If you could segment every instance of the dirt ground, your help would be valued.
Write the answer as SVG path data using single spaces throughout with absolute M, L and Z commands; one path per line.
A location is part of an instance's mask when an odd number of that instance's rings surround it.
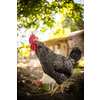
M 36 80 L 39 79 L 41 79 L 43 74 L 43 71 L 41 66 L 37 67 L 27 67 L 27 69 L 23 68 L 25 69 L 21 68 L 17 68 L 17 100 L 84 100 L 84 68 L 80 68 L 80 72 L 81 72 L 80 76 L 79 76 L 75 74 L 73 74 L 75 75 L 64 82 L 64 88 L 63 88 L 65 93 L 62 93 L 64 94 L 58 92 L 56 93 L 52 96 L 50 96 L 51 93 L 41 89 L 41 87 L 40 89 L 36 83 Z M 57 84 L 55 84 L 54 88 L 55 88 Z M 45 86 L 48 88 L 48 85 Z

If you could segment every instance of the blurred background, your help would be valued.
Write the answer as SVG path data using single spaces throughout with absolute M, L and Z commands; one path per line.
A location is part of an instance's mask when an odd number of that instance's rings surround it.
M 66 93 L 70 93 L 70 90 L 77 93 L 79 92 L 81 96 L 80 95 L 81 100 L 83 100 L 84 90 L 84 42 L 84 0 L 17 0 L 17 81 L 18 87 L 17 89 L 18 93 L 18 97 L 23 96 L 43 93 L 46 91 L 42 91 L 38 90 L 37 91 L 36 80 L 41 78 L 43 75 L 43 71 L 40 62 L 36 56 L 35 52 L 30 49 L 29 40 L 30 34 L 34 33 L 39 39 L 39 40 L 43 42 L 52 50 L 57 54 L 61 55 L 68 56 L 73 47 L 74 46 L 75 46 L 79 47 L 82 52 L 82 56 L 79 62 L 77 69 L 75 70 L 76 76 L 66 81 L 64 85 L 67 88 L 64 88 Z M 71 85 L 74 84 L 78 79 L 79 83 L 81 78 L 81 88 L 80 93 L 78 89 L 80 89 L 75 85 Z M 80 98 L 75 99 L 76 100 Z

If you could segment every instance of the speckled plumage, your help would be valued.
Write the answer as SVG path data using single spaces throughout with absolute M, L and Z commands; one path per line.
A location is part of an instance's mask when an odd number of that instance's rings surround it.
M 67 57 L 60 55 L 55 54 L 52 50 L 51 50 L 42 42 L 38 41 L 39 44 L 35 51 L 37 56 L 39 59 L 42 66 L 44 72 L 54 79 L 57 83 L 58 84 L 60 85 L 61 84 L 73 74 L 73 68 L 77 65 L 76 61 L 77 62 L 74 58 L 73 60 L 73 56 L 72 58 L 71 55 Z M 78 59 L 76 60 L 79 60 L 81 56 L 79 55 L 81 55 L 81 51 L 77 48 L 79 54 L 77 55 Z M 74 56 L 74 53 L 73 54 Z

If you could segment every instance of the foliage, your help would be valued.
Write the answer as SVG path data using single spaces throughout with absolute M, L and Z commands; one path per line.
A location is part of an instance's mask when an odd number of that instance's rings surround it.
M 40 22 L 40 20 L 42 20 L 44 25 L 45 24 L 46 24 L 51 27 L 52 26 L 54 21 L 52 16 L 51 15 L 54 10 L 54 6 L 53 8 L 48 1 L 44 0 L 18 0 L 17 3 L 17 21 L 23 22 L 19 24 L 18 27 L 19 28 L 23 27 L 28 29 L 32 27 L 33 28 L 38 29 Z
M 84 29 L 84 25 L 83 16 L 82 16 L 78 19 L 71 19 L 66 13 L 66 19 L 61 23 L 63 23 L 63 27 L 66 28 L 70 28 L 71 32 Z
M 17 49 L 18 53 L 20 53 L 20 57 L 25 57 L 29 56 L 30 52 L 30 50 L 31 50 L 29 45 L 24 45 L 24 43 L 22 43 L 22 46 L 18 48 Z
M 84 67 L 84 59 L 80 60 L 78 62 L 78 67 Z
M 84 66 L 84 59 L 80 59 L 78 62 L 78 65 L 76 69 L 75 70 L 76 75 L 79 76 L 80 76 L 79 68 Z
M 49 92 L 52 92 L 44 85 L 39 85 L 40 88 Z
M 78 4 L 75 4 L 73 0 L 60 0 L 62 1 L 56 0 L 54 2 L 54 0 L 51 2 L 47 2 L 50 0 L 17 0 L 17 21 L 21 23 L 18 24 L 18 29 L 19 29 L 23 27 L 29 29 L 32 27 L 33 28 L 38 29 L 39 25 L 40 25 L 40 21 L 42 20 L 44 25 L 47 25 L 48 27 L 52 27 L 55 22 L 54 16 L 52 16 L 56 13 L 60 12 L 65 14 L 68 13 L 68 16 L 72 19 L 78 19 L 80 18 L 78 14 L 77 13 L 77 9 L 79 9 L 79 12 L 82 13 L 82 6 Z
M 24 67 L 23 70 L 26 71 L 27 69 L 27 67 Z
M 17 63 L 21 66 L 24 64 L 21 62 Z
M 74 70 L 77 76 L 80 76 L 80 73 L 79 68 L 77 68 Z
M 66 13 L 65 18 L 62 22 L 64 28 L 70 28 L 71 30 L 71 32 L 79 30 L 84 29 L 84 20 L 83 22 L 84 17 L 83 16 L 84 11 L 83 7 L 85 6 L 83 6 L 79 4 L 80 5 L 76 4 L 72 4 L 74 5 L 70 5 L 71 9 L 70 14 L 68 13 Z
M 70 33 L 70 29 L 68 28 L 63 28 L 61 22 L 57 22 L 55 26 L 54 27 L 55 30 L 51 33 L 53 34 L 49 34 L 49 39 L 47 40 L 55 39 L 56 38 L 60 38 L 67 37 L 68 33 Z
M 54 30 L 51 35 L 50 33 L 49 36 L 49 40 L 56 38 L 60 38 L 67 37 L 68 33 L 72 32 L 70 30 L 70 28 L 63 28 L 63 23 L 61 22 L 65 20 L 65 16 L 68 11 L 68 9 L 62 8 L 61 12 L 59 12 L 60 17 L 61 21 L 57 21 L 55 25 L 52 27 Z

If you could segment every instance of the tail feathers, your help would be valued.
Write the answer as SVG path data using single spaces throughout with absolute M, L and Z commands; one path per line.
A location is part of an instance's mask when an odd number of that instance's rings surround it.
M 81 57 L 81 52 L 79 48 L 78 47 L 74 47 L 71 52 L 69 56 L 71 58 L 75 60 L 76 63 Z

